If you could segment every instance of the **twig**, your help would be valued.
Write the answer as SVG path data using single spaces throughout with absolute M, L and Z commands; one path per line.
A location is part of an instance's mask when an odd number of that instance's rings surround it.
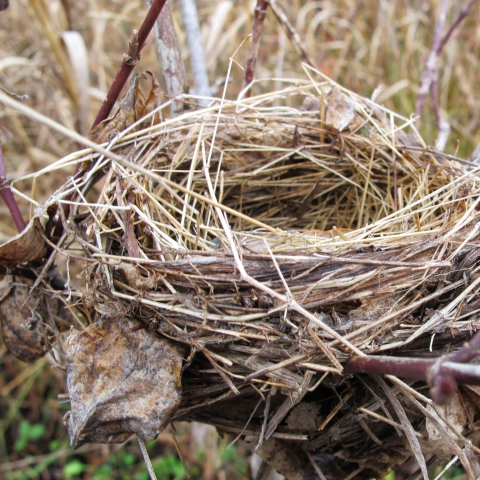
M 107 95 L 102 105 L 92 126 L 92 129 L 107 118 L 135 66 L 138 62 L 140 58 L 140 53 L 144 46 L 147 38 L 167 0 L 153 0 L 153 1 L 145 19 L 138 32 L 134 32 L 130 43 L 129 52 L 124 58 Z
M 452 353 L 449 357 L 450 361 L 463 363 L 467 362 L 473 358 L 478 355 L 478 352 L 480 348 L 480 331 L 478 331 L 472 338 L 469 342 L 465 342 L 461 348 L 456 352 Z
M 175 436 L 176 430 L 174 425 L 171 421 L 170 426 L 172 431 L 171 436 L 174 443 L 180 460 L 184 469 L 187 479 L 191 479 L 191 476 L 188 469 L 187 464 L 183 457 L 180 447 L 177 440 Z
M 4 162 L 2 148 L 2 143 L 0 139 L 0 195 L 9 209 L 12 217 L 19 232 L 21 232 L 26 228 L 26 224 L 23 218 L 20 210 L 15 198 L 12 192 L 6 176 L 6 172 Z
M 427 381 L 431 387 L 432 399 L 439 404 L 446 404 L 455 392 L 458 384 L 473 385 L 480 385 L 480 366 L 464 364 L 477 355 L 480 347 L 480 332 L 477 332 L 471 340 L 467 342 L 455 353 L 434 359 L 423 359 L 400 357 L 374 356 L 368 356 L 352 358 L 344 365 L 344 374 L 361 373 L 393 375 L 406 378 Z
M 448 4 L 448 0 L 442 0 L 439 18 L 435 30 L 433 46 L 425 66 L 426 67 L 422 77 L 421 85 L 419 91 L 415 107 L 415 115 L 417 118 L 417 122 L 426 97 L 430 90 L 433 83 L 438 75 L 437 62 L 438 56 L 440 52 L 440 48 L 442 39 L 442 33 L 446 17 Z
M 437 138 L 435 142 L 435 145 L 438 150 L 443 152 L 445 148 L 447 143 L 448 137 L 451 131 L 451 127 L 449 122 L 445 119 L 440 110 L 439 103 L 438 78 L 438 67 L 435 75 L 435 79 L 432 83 L 431 89 L 435 119 L 438 130 Z
M 445 22 L 448 4 L 448 0 L 442 0 L 440 11 L 440 15 L 436 26 L 433 46 L 426 64 L 426 68 L 423 75 L 415 107 L 415 115 L 417 118 L 417 123 L 426 97 L 431 90 L 433 85 L 438 82 L 438 77 L 439 69 L 437 65 L 437 61 L 440 54 L 456 28 L 465 18 L 468 14 L 473 4 L 477 0 L 470 0 L 466 7 L 462 9 L 457 18 L 453 23 L 445 35 L 441 36 Z M 438 104 L 434 105 L 438 126 L 440 123 Z M 433 101 L 437 102 L 438 97 Z
M 145 463 L 150 476 L 151 480 L 157 480 L 156 474 L 155 473 L 145 444 L 143 439 L 142 438 L 137 436 L 138 444 L 139 442 L 140 449 L 144 458 Z
M 169 97 L 175 98 L 184 93 L 187 85 L 185 69 L 178 41 L 170 8 L 167 2 L 155 24 L 155 31 L 157 50 L 162 66 L 163 78 L 165 83 L 166 93 Z M 175 105 L 172 103 L 172 113 L 175 113 Z M 147 0 L 147 4 L 152 4 L 151 0 Z
M 454 31 L 458 26 L 464 19 L 468 14 L 473 4 L 477 0 L 470 0 L 466 7 L 462 9 L 457 18 L 453 23 L 450 28 L 440 41 L 439 52 L 441 52 L 451 36 Z
M 428 472 L 424 456 L 418 439 L 415 431 L 402 405 L 394 392 L 386 383 L 383 379 L 379 378 L 378 383 L 386 395 L 399 419 L 416 460 L 419 465 L 425 480 L 428 480 Z
M 195 95 L 202 97 L 209 97 L 211 94 L 204 52 L 201 39 L 197 8 L 195 0 L 181 0 L 181 4 L 183 21 L 190 53 L 190 62 L 194 80 Z M 205 107 L 208 103 L 208 99 L 199 99 L 198 103 Z
M 247 58 L 244 81 L 244 87 L 247 87 L 253 81 L 260 42 L 263 30 L 264 23 L 268 7 L 270 3 L 270 0 L 257 0 L 257 4 L 254 11 L 254 17 L 252 25 L 252 33 Z M 247 96 L 251 96 L 251 88 L 246 94 Z
M 63 8 L 67 22 L 69 32 L 70 31 L 74 30 L 73 27 L 71 11 L 70 5 L 68 0 L 61 0 L 61 4 Z
M 299 55 L 303 62 L 313 67 L 314 65 L 305 49 L 302 44 L 301 38 L 292 25 L 289 20 L 285 12 L 277 2 L 276 0 L 270 0 L 270 4 L 273 12 L 276 16 L 277 20 L 285 32 L 297 53 Z
M 444 477 L 443 476 L 459 459 L 459 457 L 458 456 L 454 456 L 450 461 L 444 468 L 435 478 L 434 480 L 442 480 L 440 479 Z

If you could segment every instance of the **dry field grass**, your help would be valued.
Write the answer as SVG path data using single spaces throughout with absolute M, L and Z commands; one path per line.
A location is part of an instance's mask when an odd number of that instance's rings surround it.
M 67 0 L 11 0 L 10 8 L 0 13 L 0 87 L 18 95 L 28 95 L 23 103 L 72 130 L 87 134 L 126 49 L 132 30 L 138 28 L 147 11 L 144 0 L 121 1 L 89 0 L 82 2 Z M 366 97 L 375 95 L 378 102 L 408 118 L 413 114 L 425 63 L 431 49 L 441 1 L 387 0 L 300 1 L 280 2 L 303 42 L 306 52 L 316 68 L 350 90 Z M 65 410 L 56 397 L 65 392 L 64 375 L 43 358 L 28 367 L 10 356 L 2 344 L 0 353 L 0 479 L 63 478 L 70 472 L 73 478 L 146 478 L 136 446 L 131 442 L 120 451 L 118 447 L 82 447 L 82 452 L 71 452 L 61 418 Z M 478 59 L 480 55 L 479 2 L 475 2 L 467 17 L 448 42 L 439 59 L 438 103 L 442 116 L 452 126 L 445 151 L 468 159 L 479 141 L 480 103 Z M 243 43 L 251 28 L 253 2 L 198 0 L 198 5 L 210 82 L 220 84 L 224 81 L 231 57 L 235 54 L 227 90 L 227 98 L 235 98 L 241 90 L 248 43 Z M 9 178 L 20 178 L 23 174 L 38 171 L 80 147 L 42 124 L 0 105 L 0 135 Z M 225 442 L 196 426 L 180 425 L 177 436 L 182 452 L 195 478 L 247 478 L 246 467 L 239 452 L 224 453 Z M 299 57 L 270 10 L 267 16 L 257 64 L 255 94 L 279 89 L 284 79 L 306 78 Z M 31 195 L 41 204 L 74 172 L 69 167 L 32 180 L 17 182 L 16 188 Z M 182 466 L 174 457 L 176 449 L 170 432 L 164 432 L 150 451 L 154 461 L 163 462 L 167 478 L 182 478 Z M 435 144 L 438 135 L 432 98 L 428 97 L 419 120 L 419 132 L 428 143 Z M 137 70 L 150 70 L 161 79 L 161 71 L 153 40 L 149 38 Z M 3 203 L 0 207 L 0 241 L 5 241 L 17 232 Z M 171 3 L 188 75 L 189 59 L 178 2 Z M 452 3 L 448 11 L 445 28 L 449 27 L 468 1 Z M 31 213 L 31 206 L 19 198 L 26 219 Z M 67 45 L 82 38 L 83 43 L 73 44 L 70 55 L 62 42 L 62 34 Z M 67 30 L 77 31 L 80 37 L 64 36 Z M 111 466 L 100 476 L 101 465 Z

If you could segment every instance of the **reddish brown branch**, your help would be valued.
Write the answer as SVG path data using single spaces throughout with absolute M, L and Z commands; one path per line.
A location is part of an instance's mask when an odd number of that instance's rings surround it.
M 265 19 L 270 0 L 257 0 L 257 4 L 255 8 L 253 21 L 251 38 L 247 58 L 244 81 L 244 87 L 248 86 L 253 81 L 257 58 Z
M 366 356 L 362 357 L 355 357 L 349 360 L 344 367 L 344 374 L 360 373 L 379 374 L 392 375 L 426 381 L 427 377 L 426 373 L 428 368 L 432 367 L 436 360 L 434 359 L 418 359 L 399 357 L 377 356 Z
M 18 205 L 14 196 L 12 192 L 6 176 L 6 172 L 4 162 L 2 148 L 2 143 L 0 140 L 0 195 L 9 209 L 10 212 L 18 231 L 21 232 L 25 229 L 26 225 Z
M 465 364 L 477 355 L 480 347 L 480 332 L 477 332 L 474 337 L 455 353 L 434 359 L 424 359 L 400 357 L 374 356 L 355 357 L 349 360 L 344 367 L 344 374 L 362 373 L 392 375 L 400 377 L 426 381 L 430 385 L 432 399 L 439 404 L 446 404 L 455 392 L 458 385 L 480 385 L 480 365 Z
M 477 355 L 480 348 L 480 331 L 478 331 L 472 338 L 470 341 L 464 343 L 462 347 L 457 351 L 449 355 L 449 360 L 453 362 L 465 363 L 469 361 Z
M 138 32 L 135 32 L 130 43 L 129 53 L 125 55 L 122 63 L 111 86 L 106 98 L 103 103 L 93 124 L 92 129 L 108 117 L 113 107 L 129 77 L 140 57 L 140 53 L 144 46 L 147 38 L 167 0 L 153 0 L 152 4 L 143 23 Z

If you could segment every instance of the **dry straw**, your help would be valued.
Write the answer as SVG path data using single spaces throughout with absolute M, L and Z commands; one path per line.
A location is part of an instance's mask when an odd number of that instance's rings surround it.
M 72 190 L 75 194 L 61 250 L 73 239 L 83 248 L 85 264 L 83 301 L 93 318 L 101 315 L 137 317 L 173 341 L 191 347 L 183 375 L 183 400 L 175 418 L 207 422 L 234 436 L 243 436 L 275 465 L 273 450 L 291 449 L 300 458 L 334 460 L 342 473 L 360 478 L 379 477 L 414 454 L 426 473 L 424 455 L 435 453 L 441 459 L 457 454 L 469 473 L 469 420 L 462 428 L 422 394 L 425 384 L 391 379 L 393 384 L 367 376 L 344 377 L 342 364 L 353 355 L 380 353 L 421 357 L 438 356 L 464 342 L 478 326 L 478 203 L 477 168 L 426 147 L 412 127 L 412 122 L 342 88 L 307 68 L 308 80 L 291 80 L 279 91 L 239 100 L 213 100 L 206 110 L 189 109 L 195 97 L 182 97 L 186 112 L 172 120 L 158 120 L 165 105 L 114 138 L 108 147 L 114 154 L 114 160 L 89 153 L 85 156 L 93 165 L 80 181 L 70 180 L 49 202 L 63 204 Z M 107 173 L 98 199 L 85 194 L 98 172 Z M 471 388 L 462 392 L 466 412 L 478 398 Z

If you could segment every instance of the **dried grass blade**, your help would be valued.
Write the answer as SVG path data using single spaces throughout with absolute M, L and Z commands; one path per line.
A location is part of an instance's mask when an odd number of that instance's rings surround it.
M 429 480 L 428 471 L 424 456 L 414 428 L 409 420 L 403 407 L 392 390 L 381 377 L 377 377 L 376 379 L 382 389 L 389 400 L 399 419 L 415 457 L 421 469 L 424 480 Z
M 390 378 L 402 392 L 435 426 L 439 432 L 442 432 L 443 437 L 455 453 L 459 458 L 470 480 L 476 480 L 477 476 L 473 472 L 472 467 L 467 457 L 464 452 L 453 440 L 446 430 L 446 425 L 448 428 L 448 423 L 435 408 L 433 402 L 427 398 L 427 402 L 431 404 L 438 416 L 437 418 L 423 406 L 411 392 L 411 389 L 404 382 L 397 378 L 389 375 L 388 378 Z M 458 432 L 454 429 L 450 427 L 450 428 L 455 435 L 459 436 Z M 443 425 L 440 423 L 439 418 L 446 424 Z M 460 435 L 461 440 L 467 441 L 464 439 Z M 427 476 L 425 480 L 429 480 Z

